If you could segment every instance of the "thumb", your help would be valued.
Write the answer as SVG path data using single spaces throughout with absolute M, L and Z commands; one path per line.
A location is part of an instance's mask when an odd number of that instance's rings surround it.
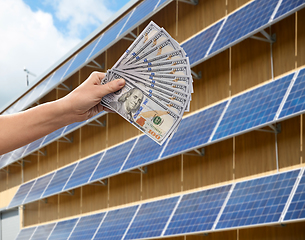
M 116 92 L 117 91 L 121 89 L 125 84 L 125 80 L 123 79 L 117 79 L 115 80 L 103 85 L 100 85 L 99 92 L 101 98 L 106 95 L 110 93 Z

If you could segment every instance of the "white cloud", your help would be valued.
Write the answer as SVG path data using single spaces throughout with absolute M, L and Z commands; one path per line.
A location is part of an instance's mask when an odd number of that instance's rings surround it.
M 80 41 L 79 33 L 87 27 L 93 25 L 97 26 L 110 17 L 112 12 L 105 7 L 103 0 L 54 0 L 52 2 L 57 18 L 64 21 L 67 25 L 68 33 L 62 34 L 54 25 L 53 16 L 49 13 L 38 11 L 34 12 L 21 0 L 0 0 L 0 34 L 1 38 L 0 51 L 0 113 L 4 106 L 16 99 L 26 88 L 26 76 L 23 69 L 25 67 L 38 76 L 42 74 Z M 30 76 L 30 82 L 34 82 L 35 78 Z
M 81 0 L 46 0 L 47 3 L 52 5 L 55 10 L 55 14 L 57 18 L 61 21 L 67 21 L 67 28 L 68 32 L 67 34 L 73 37 L 79 37 L 83 31 L 86 31 L 87 26 L 93 26 L 97 27 L 103 22 L 107 20 L 114 13 L 106 7 L 106 0 L 85 0 L 87 1 Z

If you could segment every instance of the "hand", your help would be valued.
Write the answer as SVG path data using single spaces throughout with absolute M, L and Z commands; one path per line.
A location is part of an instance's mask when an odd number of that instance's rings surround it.
M 86 120 L 92 117 L 100 112 L 104 110 L 112 112 L 108 109 L 103 107 L 100 103 L 101 99 L 106 95 L 110 93 L 115 92 L 122 88 L 125 84 L 125 81 L 122 79 L 118 79 L 110 82 L 104 85 L 101 85 L 101 80 L 105 77 L 105 73 L 93 72 L 84 82 L 69 94 L 62 99 L 58 100 L 61 104 L 64 109 L 65 113 L 70 115 L 69 116 L 72 122 L 78 121 L 77 122 Z

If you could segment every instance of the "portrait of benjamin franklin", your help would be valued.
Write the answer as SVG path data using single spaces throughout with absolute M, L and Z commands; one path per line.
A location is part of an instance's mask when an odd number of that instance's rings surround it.
M 127 92 L 122 95 L 118 100 L 119 101 L 111 102 L 108 104 L 115 109 L 123 116 L 127 119 L 131 121 L 132 121 L 132 114 L 136 112 L 139 109 L 144 97 L 142 92 L 138 89 L 136 88 L 132 88 L 134 89 L 131 89 Z

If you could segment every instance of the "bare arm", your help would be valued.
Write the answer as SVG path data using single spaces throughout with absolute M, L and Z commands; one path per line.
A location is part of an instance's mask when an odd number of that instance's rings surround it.
M 100 103 L 101 98 L 109 93 L 117 91 L 123 87 L 125 83 L 123 79 L 116 80 L 104 85 L 100 85 L 101 80 L 105 77 L 104 73 L 93 72 L 86 81 L 68 95 L 58 100 L 41 105 L 19 113 L 8 115 L 0 116 L 0 155 L 16 149 L 40 138 L 58 129 L 74 122 L 79 122 L 90 118 L 105 109 L 103 107 Z

